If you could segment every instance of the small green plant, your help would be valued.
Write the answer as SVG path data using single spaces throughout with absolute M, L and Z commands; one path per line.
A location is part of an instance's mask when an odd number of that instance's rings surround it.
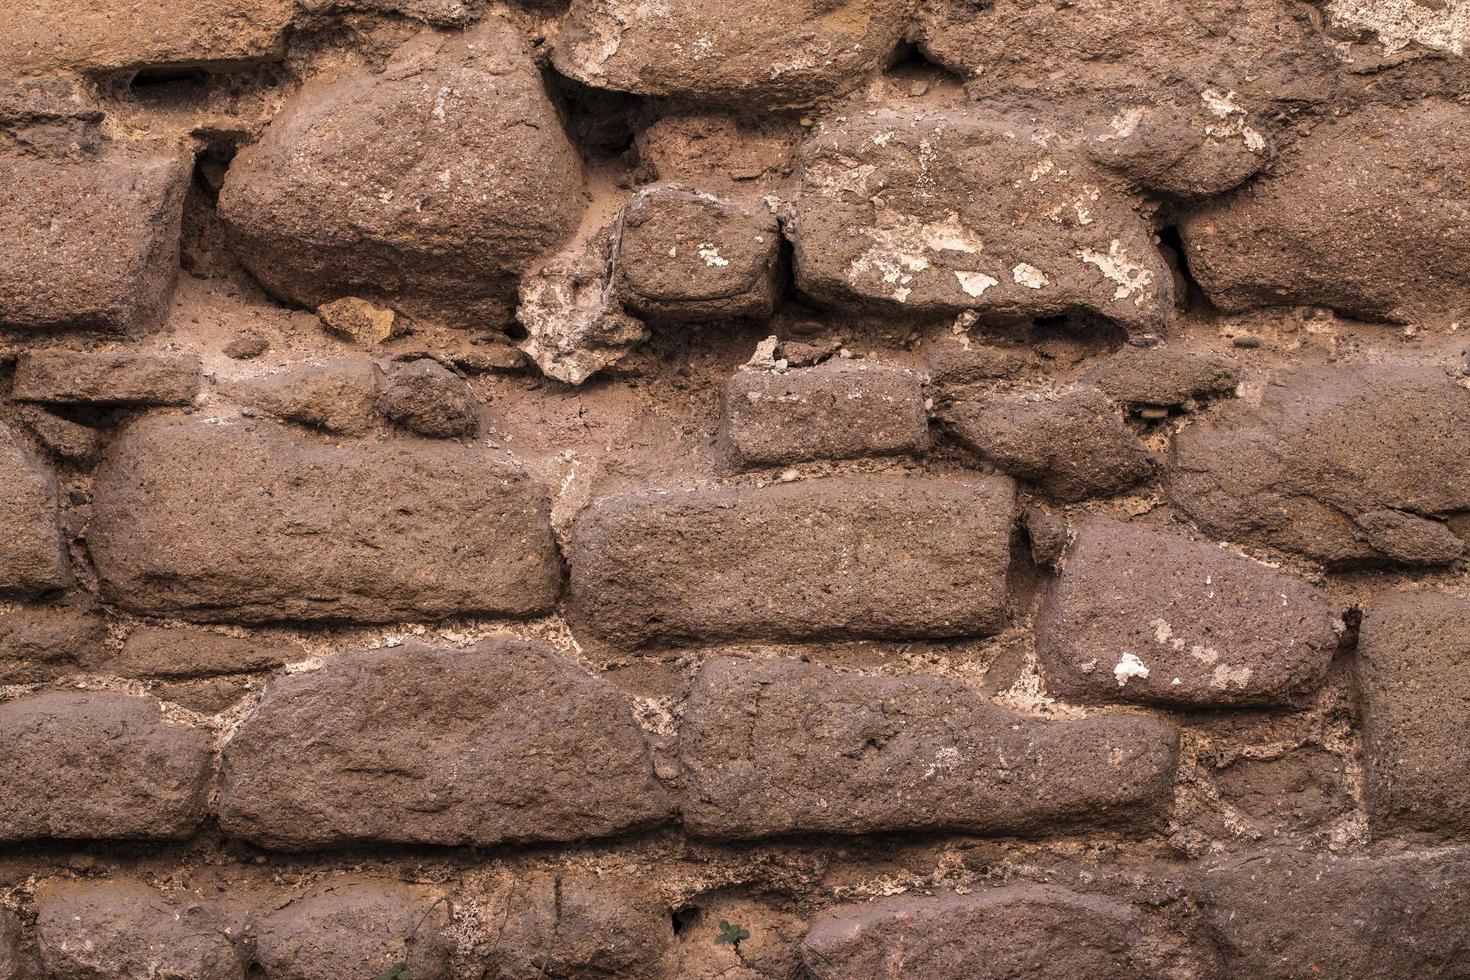
M 412 980 L 412 976 L 406 964 L 400 962 L 393 965 L 378 975 L 374 980 Z
M 734 924 L 721 919 L 718 924 L 719 931 L 715 939 L 715 944 L 730 944 L 738 950 L 739 943 L 743 940 L 751 938 L 751 934 L 748 929 L 738 924 Z

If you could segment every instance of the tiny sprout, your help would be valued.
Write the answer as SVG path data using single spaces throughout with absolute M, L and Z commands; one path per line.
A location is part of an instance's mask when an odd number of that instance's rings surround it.
M 734 924 L 721 919 L 718 924 L 719 931 L 715 939 L 716 944 L 729 944 L 738 948 L 740 942 L 751 937 L 750 931 L 738 924 Z

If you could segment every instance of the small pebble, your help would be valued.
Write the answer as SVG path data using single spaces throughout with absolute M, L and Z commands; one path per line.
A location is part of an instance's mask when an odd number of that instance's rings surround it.
M 1252 349 L 1259 348 L 1261 343 L 1258 337 L 1247 335 L 1233 337 L 1232 342 L 1233 346 L 1237 348 Z
M 238 360 L 248 360 L 264 354 L 270 347 L 268 339 L 257 331 L 247 331 L 241 333 L 228 343 L 224 349 L 226 356 Z

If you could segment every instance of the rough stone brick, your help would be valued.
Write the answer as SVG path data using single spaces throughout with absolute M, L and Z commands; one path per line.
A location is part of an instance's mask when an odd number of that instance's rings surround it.
M 430 358 L 421 358 L 399 368 L 377 397 L 377 408 L 387 418 L 420 435 L 437 438 L 468 437 L 478 433 L 480 422 L 480 405 L 465 379 Z
M 1322 682 L 1337 647 L 1341 624 L 1324 595 L 1298 578 L 1218 548 L 1156 529 L 1093 518 L 1077 524 L 1059 576 L 1051 583 L 1036 622 L 1036 649 L 1044 668 L 1048 692 L 1072 700 L 1153 702 L 1203 706 L 1287 703 Z
M 374 405 L 377 394 L 377 370 L 371 361 L 364 360 L 341 360 L 297 366 L 278 373 L 253 378 L 233 386 L 236 396 L 246 403 L 282 419 L 327 432 L 348 435 L 361 435 L 371 430 L 375 420 Z
M 23 946 L 23 931 L 19 920 L 8 910 L 0 909 L 0 980 L 30 980 L 38 975 L 38 971 L 33 971 L 33 965 Z
M 1055 392 L 998 394 L 974 400 L 958 399 L 944 410 L 943 419 L 958 441 L 1014 476 L 1036 484 L 1047 497 L 1069 503 L 1094 496 L 1107 496 L 1127 489 L 1155 472 L 1155 460 L 1101 391 L 1087 386 L 1074 386 Z
M 79 329 L 129 331 L 157 326 L 166 316 L 178 266 L 178 246 L 184 198 L 190 175 L 190 158 L 178 152 L 111 144 L 97 156 L 67 160 L 44 159 L 0 153 L 0 238 L 7 242 L 7 261 L 0 266 L 0 326 L 37 330 Z
M 923 394 L 917 375 L 901 368 L 860 362 L 834 361 L 815 367 L 783 371 L 741 370 L 728 379 L 722 393 L 721 440 L 736 467 L 764 466 L 823 459 L 838 459 L 923 453 L 928 443 L 928 425 Z
M 1127 980 L 1164 975 L 1148 922 L 1133 906 L 1104 897 L 1082 894 L 1052 885 L 1019 884 L 962 895 L 888 898 L 830 909 L 817 917 L 802 944 L 804 964 L 816 980 L 847 980 L 858 977 L 891 980 L 1075 980 L 1085 977 L 1101 980 Z
M 1029 350 L 1003 347 L 971 341 L 968 336 L 960 337 L 947 333 L 930 339 L 923 346 L 925 363 L 932 384 L 941 389 L 991 380 L 1013 378 L 1023 374 L 1036 366 L 1035 355 Z
M 768 108 L 806 105 L 846 92 L 882 66 L 899 41 L 912 0 L 850 0 L 837 4 L 812 1 L 736 0 L 730 4 L 712 5 L 704 0 L 669 0 L 651 8 L 626 0 L 573 0 L 552 54 L 557 71 L 590 86 L 748 108 Z
M 175 839 L 188 837 L 203 818 L 211 779 L 211 752 L 206 732 L 164 721 L 155 702 L 111 692 L 57 692 L 39 694 L 0 704 L 0 796 L 9 802 L 0 813 L 0 840 L 43 838 Z
M 1259 852 L 1223 862 L 1201 873 L 1196 896 L 1223 957 L 1227 975 L 1272 980 L 1314 980 L 1318 978 L 1393 978 L 1432 977 L 1463 980 L 1470 971 L 1470 848 L 1445 848 L 1374 858 L 1346 858 L 1284 850 Z
M 587 674 L 543 645 L 525 641 L 487 641 L 466 650 L 436 649 L 417 645 L 337 656 L 316 671 L 277 678 L 226 748 L 219 817 L 225 830 L 264 845 L 291 850 L 369 841 L 482 845 L 526 841 L 568 841 L 613 834 L 659 823 L 671 810 L 652 769 L 647 747 L 625 697 L 606 681 Z
M 1006 573 L 1014 506 L 1014 486 L 1002 477 L 955 483 L 917 479 L 833 478 L 771 486 L 672 493 L 645 492 L 599 499 L 579 517 L 572 536 L 570 601 L 575 614 L 596 636 L 620 644 L 706 639 L 860 637 L 942 637 L 994 632 L 1006 621 Z
M 171 628 L 141 626 L 129 633 L 118 656 L 106 665 L 107 672 L 127 677 L 193 678 L 271 670 L 280 667 L 293 651 L 283 644 L 256 638 L 242 638 L 188 627 Z
M 8 26 L 0 36 L 0 63 L 26 74 L 58 68 L 92 72 L 150 67 L 227 66 L 248 63 L 279 56 L 284 48 L 284 34 L 293 13 L 293 0 L 152 0 L 142 10 L 134 0 L 18 0 L 8 11 Z
M 189 895 L 175 900 L 140 882 L 120 880 L 113 881 L 61 880 L 44 883 L 36 892 L 38 944 L 48 977 L 94 980 L 137 980 L 144 977 L 174 980 L 244 980 L 244 959 L 227 917 Z
M 1470 471 L 1463 463 L 1470 454 L 1470 393 L 1437 368 L 1387 363 L 1332 367 L 1300 366 L 1277 372 L 1265 388 L 1259 406 L 1230 402 L 1176 434 L 1167 483 L 1169 499 L 1212 535 L 1239 543 L 1278 547 L 1333 565 L 1392 560 L 1427 564 L 1445 559 L 1447 531 L 1426 526 L 1470 508 Z M 1382 521 L 1382 511 L 1397 511 L 1397 520 Z
M 351 878 L 332 878 L 251 926 L 256 961 L 271 980 L 340 980 L 379 977 L 399 966 L 407 967 L 414 980 L 447 980 L 451 944 L 444 933 L 449 920 L 446 907 L 427 889 L 394 881 Z
M 493 14 L 463 34 L 423 33 L 397 50 L 380 76 L 361 70 L 307 84 L 277 115 L 260 141 L 242 150 L 231 164 L 219 197 L 219 213 L 231 231 L 241 260 L 269 291 L 282 299 L 312 308 L 351 295 L 424 317 L 478 326 L 508 321 L 516 277 L 534 257 L 566 240 L 577 226 L 583 206 L 581 167 L 520 38 L 504 18 Z
M 0 607 L 0 685 L 43 682 L 73 671 L 86 670 L 100 664 L 108 656 L 108 634 L 105 620 L 91 606 L 76 602 L 52 606 L 28 606 Z
M 688 323 L 743 317 L 769 319 L 777 302 L 780 231 L 776 217 L 762 204 L 747 206 L 706 194 L 674 188 L 655 188 L 639 192 L 624 209 L 615 265 L 619 295 L 629 312 L 650 323 Z
M 793 242 L 797 288 L 823 305 L 903 316 L 943 316 L 971 310 L 993 317 L 1028 319 L 1074 312 L 1100 314 L 1132 332 L 1157 333 L 1164 328 L 1173 308 L 1171 274 L 1153 243 L 1150 227 L 1129 197 L 1110 191 L 1085 161 L 1017 120 L 977 110 L 939 114 L 883 107 L 865 113 L 828 118 L 816 127 L 801 153 L 801 187 L 787 231 Z
M 685 829 L 698 836 L 742 839 L 793 833 L 868 833 L 907 830 L 1039 835 L 1081 823 L 1123 828 L 1149 824 L 1170 802 L 1178 737 L 1170 725 L 1142 716 L 1114 715 L 1051 724 L 1004 711 L 962 684 L 934 677 L 861 677 L 799 662 L 719 658 L 706 665 L 697 680 L 678 735 L 683 770 L 682 812 Z
M 17 405 L 16 417 L 37 443 L 59 460 L 82 466 L 91 466 L 101 449 L 102 437 L 98 429 L 72 420 L 33 405 Z
M 1237 361 L 1209 351 L 1180 344 L 1160 344 L 1150 347 L 1126 346 L 1099 362 L 1085 373 L 1082 380 L 1098 388 L 1115 401 L 1132 405 L 1177 407 L 1194 398 L 1233 390 L 1240 379 L 1241 371 Z
M 1318 126 L 1272 174 L 1185 216 L 1180 228 L 1190 269 L 1214 305 L 1230 311 L 1273 305 L 1321 305 L 1362 318 L 1385 318 L 1407 323 L 1447 323 L 1464 315 L 1470 295 L 1470 108 L 1430 99 L 1401 108 L 1370 108 Z
M 17 362 L 12 392 L 15 400 L 53 404 L 166 406 L 191 404 L 196 397 L 201 383 L 200 359 L 193 355 L 160 356 L 122 352 L 91 353 L 62 350 L 43 350 L 24 353 Z
M 1470 727 L 1470 601 L 1434 591 L 1398 593 L 1369 603 L 1361 624 L 1356 663 L 1364 738 L 1365 796 L 1375 832 L 1426 831 L 1470 835 L 1470 750 L 1464 735 Z
M 0 422 L 0 592 L 34 593 L 62 587 L 72 580 L 64 554 L 58 519 L 55 481 L 50 472 L 18 444 L 9 428 Z
M 344 620 L 379 622 L 470 613 L 527 615 L 550 609 L 560 590 L 560 565 L 551 533 L 548 498 L 519 468 L 490 461 L 477 449 L 404 441 L 332 445 L 304 439 L 277 425 L 262 422 L 151 418 L 131 424 L 112 447 L 96 478 L 89 544 L 104 596 L 135 611 L 207 621 Z

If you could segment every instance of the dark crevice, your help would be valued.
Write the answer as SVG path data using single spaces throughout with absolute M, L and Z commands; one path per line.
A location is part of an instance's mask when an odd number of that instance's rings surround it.
M 1177 295 L 1176 302 L 1180 308 L 1199 315 L 1213 315 L 1216 311 L 1190 270 L 1186 249 L 1177 225 L 1168 225 L 1158 230 L 1159 248 L 1166 263 L 1174 274 Z

